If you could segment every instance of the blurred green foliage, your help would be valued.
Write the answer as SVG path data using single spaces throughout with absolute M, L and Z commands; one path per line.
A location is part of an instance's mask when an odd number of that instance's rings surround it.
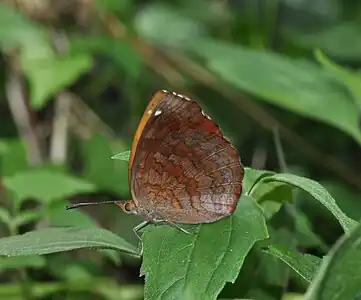
M 360 21 L 361 3 L 354 1 L 209 0 L 166 1 L 158 0 L 146 1 L 124 0 L 19 1 L 3 0 L 0 4 L 0 177 L 0 299 L 235 299 L 276 300 L 317 299 L 354 300 L 361 295 L 360 278 L 360 217 L 361 162 L 360 73 L 361 54 Z M 169 225 L 149 226 L 143 230 L 144 253 L 142 263 L 139 258 L 138 240 L 132 230 L 142 218 L 125 214 L 111 206 L 94 206 L 80 210 L 65 211 L 67 203 L 130 199 L 127 163 L 132 138 L 142 113 L 153 93 L 160 89 L 168 89 L 195 98 L 220 126 L 239 151 L 246 170 L 242 197 L 233 216 L 212 224 L 189 226 L 190 236 Z

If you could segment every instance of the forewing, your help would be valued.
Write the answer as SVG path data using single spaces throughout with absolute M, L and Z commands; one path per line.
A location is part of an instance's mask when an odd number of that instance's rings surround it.
M 244 171 L 241 165 L 239 153 L 222 134 L 216 124 L 206 115 L 195 101 L 174 93 L 162 92 L 162 97 L 156 95 L 157 103 L 153 108 L 140 136 L 136 148 L 131 173 L 132 193 L 139 208 L 147 212 L 155 219 L 161 219 L 172 222 L 189 223 L 197 223 L 212 222 L 232 213 L 235 209 L 241 193 Z

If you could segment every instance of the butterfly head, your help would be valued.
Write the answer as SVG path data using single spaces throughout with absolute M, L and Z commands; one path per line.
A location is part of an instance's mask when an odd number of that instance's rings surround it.
M 116 202 L 115 204 L 122 209 L 125 213 L 134 214 L 138 214 L 138 208 L 133 200 L 129 200 L 125 202 Z

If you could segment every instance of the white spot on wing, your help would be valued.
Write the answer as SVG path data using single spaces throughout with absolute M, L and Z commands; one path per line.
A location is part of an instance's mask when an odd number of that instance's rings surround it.
M 191 101 L 191 99 L 181 94 L 176 93 L 174 92 L 170 92 L 166 90 L 162 90 L 162 92 L 166 93 L 170 93 L 173 94 L 173 95 L 181 98 L 188 101 Z
M 154 114 L 156 116 L 160 115 L 162 112 L 161 110 L 157 110 Z
M 211 117 L 209 116 L 205 113 L 204 113 L 203 109 L 202 112 L 201 112 L 203 116 L 204 116 L 208 119 L 211 120 Z
M 175 93 L 176 92 L 172 92 L 173 95 L 181 98 L 187 101 L 191 101 L 191 99 L 183 95 Z

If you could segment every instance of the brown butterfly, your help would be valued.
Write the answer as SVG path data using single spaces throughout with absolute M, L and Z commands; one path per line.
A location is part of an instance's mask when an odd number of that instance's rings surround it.
M 131 149 L 128 172 L 132 200 L 124 202 L 115 202 L 124 212 L 139 215 L 152 222 L 165 222 L 176 225 L 176 223 L 191 224 L 209 223 L 214 222 L 232 214 L 235 210 L 242 191 L 242 184 L 244 173 L 239 154 L 228 139 L 223 136 L 217 124 L 206 115 L 198 103 L 182 95 L 162 90 L 155 94 L 146 109 L 136 131 Z M 104 203 L 79 203 L 67 207 L 72 208 L 84 205 Z M 141 223 L 135 230 L 139 230 L 145 223 Z

